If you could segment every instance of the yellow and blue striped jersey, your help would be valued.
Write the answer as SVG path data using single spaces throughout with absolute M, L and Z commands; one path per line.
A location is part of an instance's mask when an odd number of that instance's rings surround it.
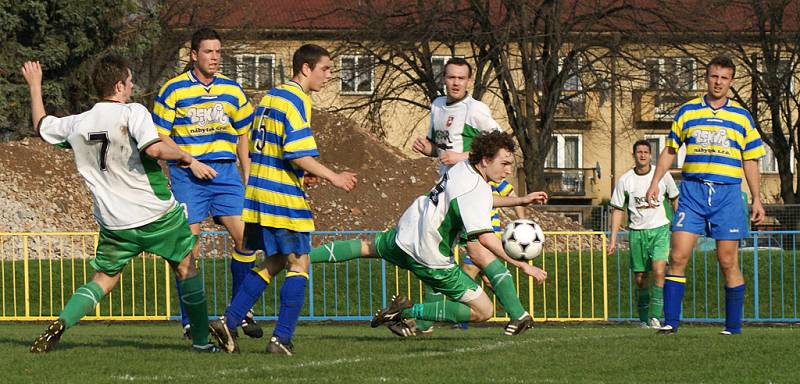
M 509 196 L 513 191 L 513 186 L 504 178 L 500 183 L 496 183 L 492 181 L 489 182 L 491 189 L 493 195 L 502 196 Z M 502 228 L 500 220 L 499 208 L 493 208 L 491 212 L 491 221 L 493 230 L 498 237 L 502 237 Z
M 284 228 L 300 232 L 309 232 L 315 230 L 312 215 L 303 187 L 304 170 L 293 165 L 290 160 L 307 156 L 318 156 L 319 154 L 310 126 L 311 108 L 311 99 L 297 83 L 291 82 L 271 89 L 262 99 L 256 110 L 250 143 L 251 165 L 242 218 L 245 222 L 256 223 L 267 227 Z
M 220 160 L 236 160 L 236 144 L 239 136 L 248 133 L 253 117 L 253 109 L 251 104 L 238 83 L 220 74 L 215 74 L 210 84 L 204 84 L 197 79 L 193 72 L 190 70 L 171 79 L 164 84 L 155 100 L 152 116 L 158 132 L 171 137 L 179 147 L 201 161 Z
M 725 105 L 717 109 L 710 107 L 703 96 L 692 100 L 682 105 L 675 116 L 670 133 L 665 145 L 678 150 L 682 145 L 686 145 L 686 155 L 683 165 L 682 172 L 683 178 L 727 184 L 740 184 L 743 176 L 742 160 L 755 160 L 765 155 L 765 149 L 749 112 L 737 103 L 728 99 Z

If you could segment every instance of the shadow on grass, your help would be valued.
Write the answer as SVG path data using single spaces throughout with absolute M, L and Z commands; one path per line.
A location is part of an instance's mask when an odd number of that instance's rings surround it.
M 171 344 L 161 344 L 144 341 L 137 341 L 126 338 L 105 338 L 89 342 L 74 343 L 69 341 L 69 335 L 65 334 L 66 339 L 62 339 L 55 348 L 54 351 L 65 351 L 74 349 L 93 348 L 110 348 L 115 349 L 129 347 L 141 350 L 153 350 L 190 351 L 191 343 L 189 342 L 182 346 Z M 0 337 L 0 345 L 6 345 L 23 348 L 27 352 L 38 335 L 31 335 L 29 340 L 22 340 L 19 338 L 14 338 Z

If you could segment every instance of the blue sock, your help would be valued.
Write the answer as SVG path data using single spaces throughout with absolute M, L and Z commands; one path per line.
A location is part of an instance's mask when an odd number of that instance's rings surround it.
M 181 318 L 181 323 L 183 327 L 189 324 L 189 319 L 188 314 L 185 308 L 182 300 L 178 300 Z M 182 292 L 180 278 L 179 280 L 176 274 L 175 278 L 177 295 L 178 298 L 182 297 Z
M 305 300 L 305 291 L 307 280 L 305 274 L 289 272 L 281 288 L 280 297 L 280 310 L 278 319 L 272 335 L 279 339 L 281 343 L 287 345 L 290 343 L 295 330 L 299 315 Z
M 250 262 L 243 262 L 238 260 L 234 258 L 231 258 L 230 266 L 232 282 L 231 297 L 236 296 L 237 292 L 249 270 L 253 268 L 255 263 L 254 261 Z
M 681 308 L 684 295 L 686 279 L 685 276 L 682 276 L 667 274 L 665 278 L 664 291 L 664 309 L 665 325 L 671 325 L 674 330 L 678 329 L 679 322 L 681 315 Z
M 727 305 L 725 309 L 726 313 L 725 329 L 733 334 L 740 334 L 741 332 L 744 299 L 745 283 L 736 287 L 725 287 L 726 295 L 725 301 Z
M 235 329 L 240 325 L 246 314 L 254 305 L 258 300 L 268 284 L 261 275 L 252 270 L 249 270 L 240 285 L 239 289 L 225 312 L 225 318 L 227 326 L 231 329 Z

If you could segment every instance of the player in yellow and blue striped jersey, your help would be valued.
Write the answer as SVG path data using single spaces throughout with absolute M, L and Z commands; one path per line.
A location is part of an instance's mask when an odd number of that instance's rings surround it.
M 356 186 L 356 174 L 349 172 L 335 173 L 315 159 L 319 154 L 311 129 L 311 100 L 309 93 L 321 90 L 332 76 L 330 53 L 320 46 L 308 44 L 299 48 L 293 55 L 293 77 L 290 82 L 271 89 L 258 105 L 250 147 L 252 165 L 246 191 L 243 215 L 245 223 L 245 244 L 251 249 L 262 249 L 266 257 L 262 264 L 248 271 L 241 288 L 233 298 L 223 317 L 210 323 L 212 333 L 225 351 L 232 352 L 238 350 L 234 330 L 276 274 L 286 269 L 286 277 L 281 288 L 279 317 L 266 349 L 268 353 L 293 355 L 292 339 L 304 300 L 309 268 L 310 234 L 314 229 L 313 218 L 304 189 L 304 176 L 308 173 L 327 180 L 340 189 L 349 191 Z
M 167 81 L 162 87 L 154 102 L 153 119 L 162 140 L 191 154 L 196 160 L 189 169 L 179 168 L 171 161 L 168 166 L 171 187 L 176 199 L 186 207 L 191 231 L 198 236 L 200 232 L 200 223 L 210 215 L 225 227 L 233 239 L 234 247 L 231 260 L 232 292 L 236 293 L 247 270 L 253 267 L 256 258 L 255 252 L 245 248 L 242 242 L 244 227 L 241 216 L 243 206 L 244 188 L 249 170 L 248 135 L 253 117 L 253 108 L 242 88 L 237 82 L 219 73 L 221 53 L 221 39 L 216 31 L 203 27 L 194 33 L 191 40 L 192 68 Z M 242 325 L 245 334 L 252 337 L 261 337 L 262 332 L 250 312 Z M 184 310 L 182 312 L 185 334 L 189 332 Z
M 686 148 L 678 208 L 673 218 L 669 269 L 665 277 L 664 292 L 664 324 L 658 334 L 673 334 L 677 332 L 686 280 L 685 269 L 688 259 L 699 236 L 706 235 L 716 240 L 718 261 L 726 283 L 726 316 L 725 329 L 720 333 L 726 335 L 741 333 L 745 281 L 738 265 L 738 244 L 747 232 L 746 215 L 740 195 L 742 178 L 746 179 L 752 198 L 751 222 L 757 223 L 764 219 L 764 210 L 760 198 L 760 177 L 757 160 L 766 154 L 763 144 L 749 111 L 727 97 L 735 76 L 735 65 L 729 57 L 717 56 L 710 61 L 706 70 L 707 91 L 705 95 L 683 104 L 677 112 L 666 145 L 659 158 L 655 173 L 646 194 L 646 200 L 654 206 L 659 192 L 658 182 L 668 170 L 681 146 Z

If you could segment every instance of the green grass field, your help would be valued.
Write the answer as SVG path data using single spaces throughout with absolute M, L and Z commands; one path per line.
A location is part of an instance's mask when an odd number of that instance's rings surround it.
M 293 357 L 265 355 L 265 340 L 240 339 L 241 354 L 200 355 L 188 352 L 188 342 L 180 338 L 177 323 L 82 323 L 68 331 L 55 351 L 45 355 L 28 354 L 29 344 L 44 327 L 43 323 L 0 323 L 0 364 L 3 383 L 103 383 L 114 382 L 231 383 L 446 383 L 798 383 L 800 379 L 797 363 L 797 347 L 800 343 L 800 330 L 797 326 L 747 327 L 742 336 L 726 337 L 717 335 L 718 326 L 685 325 L 677 336 L 656 337 L 651 330 L 638 329 L 629 324 L 607 325 L 577 325 L 543 324 L 518 337 L 503 337 L 499 325 L 473 327 L 466 331 L 438 328 L 430 338 L 400 339 L 383 328 L 372 329 L 365 323 L 300 323 L 294 342 L 297 355 Z M 267 333 L 273 324 L 264 323 Z

